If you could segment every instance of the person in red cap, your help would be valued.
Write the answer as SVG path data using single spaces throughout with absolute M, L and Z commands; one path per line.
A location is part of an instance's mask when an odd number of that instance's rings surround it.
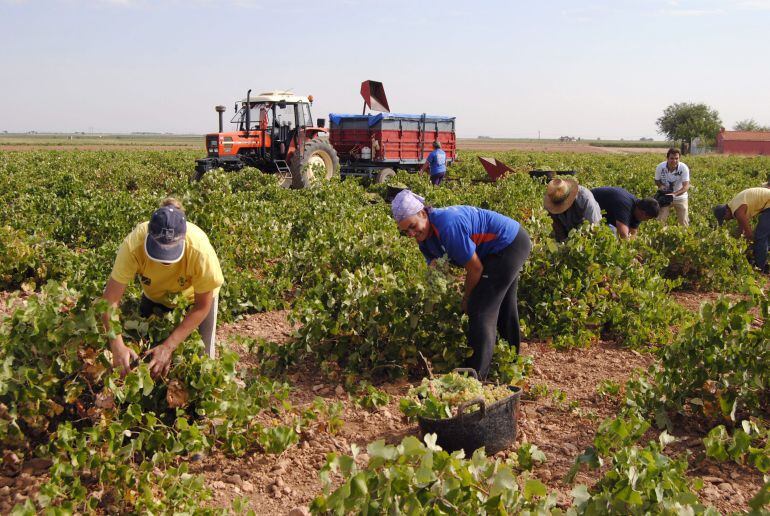
M 224 282 L 219 260 L 205 233 L 195 225 L 187 221 L 183 208 L 177 199 L 167 198 L 153 214 L 149 222 L 140 223 L 122 242 L 103 296 L 113 308 L 118 306 L 127 286 L 139 274 L 143 292 L 140 308 L 141 317 L 148 317 L 154 313 L 166 313 L 174 308 L 171 298 L 180 293 L 192 301 L 192 305 L 182 321 L 162 343 L 148 351 L 150 373 L 156 377 L 163 376 L 169 371 L 173 352 L 197 327 L 204 342 L 207 355 L 215 357 L 215 336 L 219 289 Z M 109 342 L 113 358 L 113 366 L 125 374 L 130 370 L 132 361 L 138 358 L 135 352 L 124 344 L 122 336 L 118 335 Z M 109 312 L 104 317 L 105 328 L 109 325 Z

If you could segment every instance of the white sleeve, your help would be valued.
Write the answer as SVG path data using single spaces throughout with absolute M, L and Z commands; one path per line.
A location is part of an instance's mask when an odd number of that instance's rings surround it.
M 654 177 L 655 181 L 660 181 L 661 177 L 661 167 L 662 166 L 658 165 L 655 170 L 655 174 Z
M 685 181 L 689 182 L 690 180 L 690 174 L 689 167 L 684 164 L 680 164 L 683 168 L 681 178 L 682 182 L 686 182 Z

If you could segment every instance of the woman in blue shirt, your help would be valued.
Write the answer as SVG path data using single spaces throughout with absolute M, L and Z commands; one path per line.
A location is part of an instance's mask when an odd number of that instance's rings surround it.
M 500 336 L 519 351 L 520 333 L 517 303 L 517 293 L 520 271 L 531 250 L 532 245 L 528 232 L 516 221 L 493 211 L 467 206 L 452 206 L 445 208 L 434 208 L 424 205 L 424 199 L 405 189 L 394 198 L 391 208 L 399 229 L 403 235 L 415 238 L 429 266 L 437 259 L 445 255 L 453 265 L 465 268 L 466 272 L 462 308 L 469 316 L 468 342 L 474 352 L 466 364 L 477 371 L 480 379 L 485 379 L 489 371 L 498 331 Z

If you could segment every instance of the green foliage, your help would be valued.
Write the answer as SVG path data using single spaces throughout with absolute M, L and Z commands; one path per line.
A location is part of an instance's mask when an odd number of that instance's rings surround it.
M 746 244 L 744 240 L 733 237 L 725 230 L 712 232 L 708 239 L 698 238 L 685 227 L 670 225 L 645 236 L 646 253 L 657 255 L 661 260 L 661 276 L 679 283 L 676 289 L 683 290 L 715 291 L 724 292 L 740 290 L 748 278 L 753 276 L 752 268 L 746 258 Z
M 271 177 L 252 170 L 207 174 L 199 184 L 187 183 L 197 152 L 48 152 L 0 153 L 0 288 L 38 291 L 0 326 L 0 445 L 21 455 L 41 454 L 55 459 L 50 478 L 37 502 L 17 509 L 28 513 L 55 505 L 74 512 L 193 512 L 207 496 L 199 478 L 188 474 L 179 457 L 214 447 L 233 455 L 256 451 L 280 453 L 312 431 L 336 432 L 342 425 L 342 404 L 317 400 L 305 408 L 291 407 L 287 385 L 258 374 L 276 375 L 307 353 L 336 372 L 340 366 L 362 375 L 416 373 L 424 367 L 420 351 L 440 373 L 459 365 L 469 353 L 464 336 L 465 317 L 459 310 L 461 270 L 428 270 L 413 241 L 399 237 L 386 204 L 377 200 L 385 186 L 345 181 L 300 191 L 282 190 Z M 714 304 L 693 324 L 666 297 L 671 289 L 739 291 L 753 275 L 743 257 L 744 243 L 711 225 L 710 205 L 767 179 L 768 158 L 687 157 L 694 176 L 690 207 L 692 225 L 687 229 L 645 222 L 636 241 L 619 243 L 604 227 L 580 231 L 564 246 L 550 239 L 550 221 L 542 206 L 543 185 L 522 172 L 535 168 L 572 169 L 584 186 L 619 185 L 641 197 L 653 193 L 652 172 L 661 155 L 605 156 L 513 152 L 496 155 L 518 172 L 497 183 L 475 182 L 486 175 L 471 152 L 449 171 L 456 180 L 432 190 L 421 177 L 400 173 L 398 179 L 437 206 L 468 204 L 492 209 L 521 221 L 536 243 L 519 285 L 524 333 L 565 346 L 585 345 L 601 337 L 636 347 L 667 345 L 679 327 L 674 345 L 661 348 L 661 367 L 630 386 L 626 409 L 632 414 L 655 414 L 659 425 L 673 412 L 720 420 L 767 412 L 767 301 Z M 234 354 L 213 362 L 198 355 L 202 343 L 194 336 L 179 348 L 168 382 L 152 380 L 143 365 L 123 379 L 111 373 L 99 316 L 106 306 L 89 302 L 101 293 L 120 241 L 169 194 L 181 198 L 190 220 L 205 230 L 218 254 L 227 279 L 220 295 L 220 321 L 248 312 L 292 307 L 294 320 L 302 324 L 298 341 L 283 346 L 259 340 L 247 343 L 261 365 L 247 376 L 236 372 Z M 340 495 L 322 510 L 344 510 L 345 502 L 377 513 L 383 505 L 453 512 L 446 501 L 468 512 L 518 512 L 552 505 L 534 496 L 544 491 L 537 481 L 526 478 L 509 492 L 507 466 L 479 465 L 429 449 L 433 483 L 415 481 L 426 447 L 412 444 L 386 461 L 357 473 L 370 494 L 360 494 L 360 480 L 345 479 L 351 502 Z M 677 458 L 664 463 L 659 449 L 634 447 L 647 422 L 624 419 L 607 424 L 582 462 L 609 463 L 612 473 L 592 493 L 578 492 L 586 508 L 599 499 L 624 510 L 666 511 L 673 499 L 685 504 L 688 488 L 679 482 Z M 163 339 L 182 316 L 181 309 L 161 319 L 135 320 L 136 285 L 124 306 L 123 328 L 113 325 L 138 352 Z M 525 377 L 531 362 L 499 341 L 491 373 L 501 383 L 517 383 Z M 756 460 L 738 430 L 730 438 L 716 432 L 710 439 L 714 453 L 749 462 Z M 521 446 L 515 467 L 526 470 L 541 459 L 539 450 Z M 385 401 L 380 392 L 366 391 L 360 402 L 374 406 Z M 770 496 L 766 485 L 751 504 L 758 512 Z M 496 481 L 507 489 L 497 497 L 489 494 Z M 762 449 L 762 440 L 750 433 L 750 448 Z M 671 478 L 672 486 L 650 487 L 662 478 Z M 380 488 L 406 494 L 390 498 Z M 68 285 L 45 285 L 51 279 Z
M 378 409 L 385 406 L 390 402 L 391 396 L 386 392 L 375 387 L 367 382 L 363 382 L 359 388 L 359 394 L 355 399 L 356 405 L 369 409 Z
M 644 347 L 669 343 L 671 336 L 668 327 L 676 322 L 681 311 L 667 295 L 673 284 L 661 278 L 655 271 L 662 267 L 661 257 L 650 254 L 645 258 L 635 246 L 618 240 L 606 227 L 584 227 L 574 232 L 566 243 L 560 245 L 552 240 L 542 241 L 533 253 L 522 276 L 520 297 L 531 337 L 552 340 L 556 347 L 586 346 L 600 338 L 614 339 L 630 347 Z
M 605 379 L 600 382 L 596 389 L 597 394 L 602 397 L 611 398 L 618 398 L 621 392 L 622 386 L 618 383 L 614 381 L 609 379 Z
M 760 124 L 752 118 L 748 118 L 740 121 L 734 124 L 733 129 L 735 131 L 747 131 L 751 132 L 758 131 L 770 131 L 770 126 L 764 126 Z
M 363 469 L 356 464 L 359 449 L 354 446 L 352 456 L 331 455 L 320 473 L 325 492 L 312 501 L 310 509 L 313 514 L 402 514 L 502 514 L 553 511 L 557 514 L 555 494 L 548 494 L 546 486 L 536 479 L 524 477 L 520 488 L 514 469 L 508 464 L 488 459 L 481 450 L 477 450 L 469 460 L 460 451 L 450 455 L 435 444 L 435 435 L 426 435 L 424 444 L 412 436 L 407 437 L 397 446 L 386 445 L 383 441 L 376 441 L 367 447 L 369 462 Z M 333 491 L 335 473 L 342 475 L 342 484 Z
M 441 272 L 431 269 L 425 269 L 426 280 L 412 281 L 406 271 L 393 269 L 387 265 L 365 265 L 356 270 L 330 276 L 329 283 L 318 287 L 299 303 L 296 309 L 298 320 L 302 325 L 297 335 L 307 351 L 325 359 L 332 359 L 355 371 L 372 371 L 376 368 L 383 368 L 395 375 L 417 370 L 423 366 L 418 350 L 441 371 L 459 365 L 468 350 L 462 330 L 459 295 L 456 285 Z
M 607 465 L 605 473 L 590 490 L 581 485 L 572 490 L 574 506 L 578 514 L 598 514 L 603 513 L 626 514 L 700 514 L 717 515 L 715 510 L 701 506 L 695 493 L 702 486 L 697 482 L 691 482 L 686 475 L 688 464 L 686 458 L 671 458 L 663 453 L 664 447 L 675 439 L 664 431 L 656 442 L 651 441 L 642 449 L 636 444 L 650 426 L 640 417 L 631 416 L 605 420 L 598 429 L 592 446 L 577 458 L 565 480 L 572 482 L 581 465 L 586 465 L 595 470 Z
M 633 383 L 629 390 L 627 403 L 645 413 L 653 413 L 659 426 L 672 427 L 669 413 L 704 417 L 712 421 L 738 421 L 746 415 L 766 413 L 768 406 L 768 388 L 770 384 L 770 348 L 766 345 L 770 338 L 770 327 L 765 322 L 770 314 L 770 304 L 764 294 L 755 291 L 755 297 L 734 303 L 724 298 L 702 307 L 699 320 L 682 330 L 673 344 L 661 350 L 659 365 L 652 367 L 648 376 Z
M 706 451 L 706 455 L 720 461 L 732 460 L 740 464 L 747 463 L 755 467 L 761 472 L 767 474 L 770 470 L 770 431 L 754 421 L 743 420 L 740 426 L 730 435 L 724 425 L 719 425 L 711 430 L 703 441 Z
M 235 455 L 255 449 L 278 454 L 299 440 L 293 425 L 258 423 L 256 417 L 267 411 L 276 418 L 292 418 L 293 409 L 287 401 L 289 386 L 261 378 L 237 379 L 235 354 L 226 351 L 218 361 L 200 355 L 204 344 L 195 335 L 182 344 L 174 356 L 169 377 L 164 381 L 152 379 L 146 364 L 141 363 L 124 378 L 109 370 L 110 360 L 100 317 L 107 308 L 105 300 L 91 303 L 74 290 L 51 282 L 0 324 L 0 443 L 4 449 L 27 455 L 34 453 L 53 458 L 50 481 L 42 487 L 37 507 L 61 506 L 77 512 L 168 512 L 192 510 L 208 496 L 201 479 L 188 474 L 184 464 L 178 465 L 178 457 L 217 447 Z M 162 341 L 184 316 L 180 308 L 162 318 L 140 323 L 127 316 L 124 340 L 141 352 L 152 342 Z M 340 407 L 327 407 L 326 412 L 338 419 Z M 122 331 L 113 318 L 112 332 Z
M 722 124 L 717 111 L 702 103 L 683 103 L 670 104 L 665 110 L 663 114 L 656 122 L 660 133 L 665 135 L 670 140 L 691 143 L 694 138 L 701 137 L 713 142 Z
M 707 508 L 700 504 L 694 491 L 700 488 L 700 484 L 691 482 L 687 477 L 687 459 L 672 459 L 662 452 L 665 445 L 651 442 L 644 449 L 636 446 L 622 448 L 612 455 L 609 468 L 595 485 L 589 490 L 579 489 L 573 491 L 577 512 L 581 514 L 598 514 L 602 513 L 639 515 L 648 514 L 704 514 L 717 516 L 718 512 L 712 508 Z

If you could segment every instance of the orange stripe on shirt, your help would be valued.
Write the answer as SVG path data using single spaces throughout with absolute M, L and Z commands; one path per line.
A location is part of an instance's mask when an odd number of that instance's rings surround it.
M 487 242 L 495 240 L 499 235 L 492 233 L 481 233 L 479 234 L 472 234 L 470 238 L 477 245 Z

